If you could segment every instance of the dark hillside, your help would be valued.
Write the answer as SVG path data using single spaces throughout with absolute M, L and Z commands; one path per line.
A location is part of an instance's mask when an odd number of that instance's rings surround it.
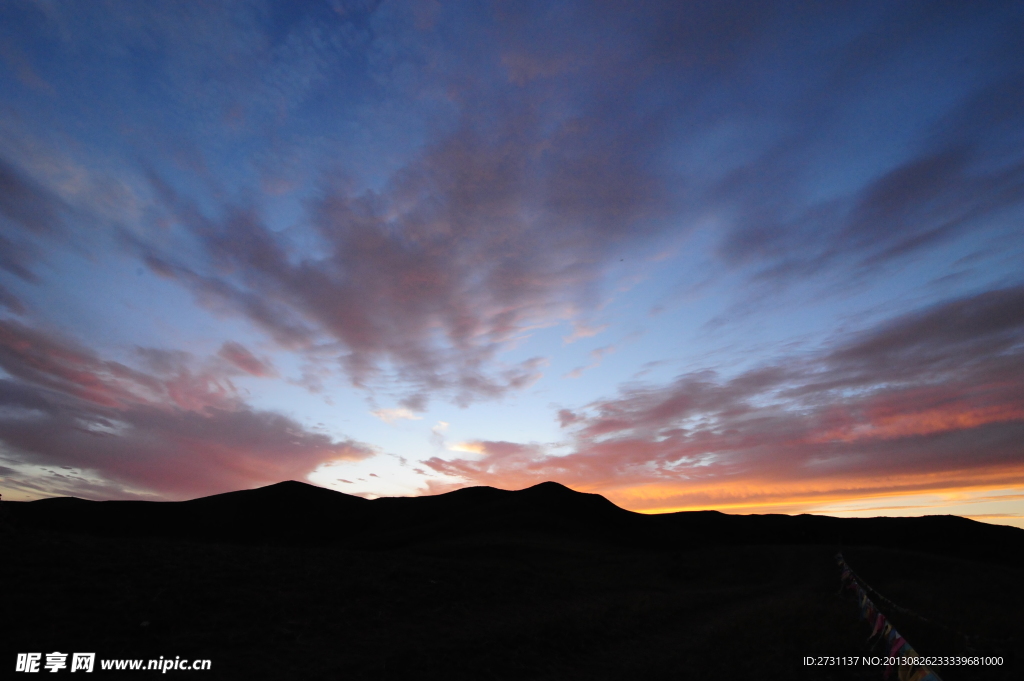
M 468 536 L 513 533 L 531 533 L 620 543 L 628 538 L 628 530 L 645 524 L 645 517 L 619 508 L 600 495 L 580 493 L 554 482 L 546 482 L 524 490 L 509 491 L 486 487 L 472 487 L 430 497 L 384 498 L 374 500 L 373 545 L 404 545 L 430 540 Z
M 13 622 L 0 645 L 5 666 L 13 663 L 16 652 L 93 651 L 101 659 L 175 657 L 212 660 L 211 671 L 186 676 L 210 679 L 446 679 L 571 680 L 783 679 L 883 681 L 883 668 L 805 667 L 803 657 L 878 654 L 866 645 L 868 629 L 850 598 L 840 594 L 833 546 L 723 546 L 664 551 L 640 550 L 538 536 L 467 536 L 388 550 L 360 551 L 314 546 L 257 546 L 20 531 L 7 536 L 0 577 L 5 585 L 5 606 Z M 1021 570 L 891 549 L 848 549 L 847 558 L 875 587 L 926 616 L 953 622 L 973 636 L 986 636 L 982 650 L 1003 656 L 1004 665 L 987 668 L 939 668 L 944 681 L 1019 680 L 1024 592 Z M 965 654 L 964 640 L 897 613 L 893 618 L 922 654 Z M 157 674 L 117 672 L 88 678 L 165 678 Z
M 1024 529 L 980 523 L 955 516 L 932 516 L 909 518 L 837 518 L 807 515 L 731 515 L 710 511 L 646 515 L 623 510 L 600 495 L 581 493 L 550 481 L 517 492 L 476 486 L 434 496 L 380 498 L 372 501 L 292 480 L 258 489 L 227 493 L 184 502 L 113 501 L 95 502 L 69 498 L 5 504 L 17 524 L 26 528 L 125 537 L 163 537 L 215 542 L 297 544 L 382 549 L 477 536 L 534 535 L 661 551 L 686 549 L 701 546 L 767 544 L 873 546 L 926 552 L 1024 566 Z
M 3 643 L 6 665 L 21 651 L 95 651 L 100 659 L 173 657 L 210 659 L 215 667 L 202 678 L 249 679 L 706 679 L 883 679 L 883 668 L 806 666 L 806 656 L 857 656 L 879 654 L 866 643 L 869 631 L 849 596 L 842 594 L 834 554 L 841 550 L 865 581 L 905 608 L 885 613 L 922 655 L 997 655 L 999 667 L 937 667 L 944 681 L 1021 678 L 1024 531 L 951 517 L 844 519 L 813 516 L 734 516 L 711 511 L 647 515 L 622 510 L 603 498 L 549 482 L 516 492 L 478 486 L 431 497 L 363 499 L 297 482 L 182 502 L 90 501 L 69 498 L 5 504 L 4 559 L 0 564 L 6 606 L 17 624 Z
M 808 515 L 730 515 L 712 511 L 699 511 L 648 516 L 651 529 L 646 529 L 644 536 L 654 541 L 653 537 L 685 538 L 699 545 L 744 544 L 826 544 L 840 546 L 876 546 L 964 557 L 1024 567 L 1024 530 L 1015 527 L 987 524 L 956 516 L 848 518 Z

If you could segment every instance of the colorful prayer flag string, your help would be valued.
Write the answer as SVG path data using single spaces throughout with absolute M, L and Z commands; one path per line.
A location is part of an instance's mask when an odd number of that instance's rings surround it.
M 836 559 L 841 571 L 841 579 L 844 587 L 853 591 L 859 606 L 861 617 L 873 628 L 868 640 L 870 644 L 884 643 L 888 657 L 896 659 L 899 664 L 886 666 L 884 677 L 888 680 L 895 668 L 899 681 L 941 681 L 940 677 L 926 666 L 906 663 L 918 658 L 918 654 L 877 608 L 841 554 L 837 554 Z

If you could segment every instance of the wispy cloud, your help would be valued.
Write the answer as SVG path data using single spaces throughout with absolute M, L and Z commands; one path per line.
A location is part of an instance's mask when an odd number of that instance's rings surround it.
M 13 322 L 0 320 L 0 365 L 9 377 L 0 380 L 0 439 L 9 457 L 19 462 L 71 466 L 101 476 L 113 485 L 122 484 L 121 497 L 129 490 L 145 490 L 176 499 L 251 487 L 306 475 L 324 462 L 361 459 L 374 455 L 375 449 L 353 440 L 335 440 L 323 434 L 311 432 L 289 417 L 248 407 L 226 373 L 215 364 L 199 365 L 185 353 L 140 348 L 140 360 L 150 368 L 147 372 L 101 358 L 91 351 L 48 333 Z M 89 496 L 90 489 L 65 480 L 63 492 Z
M 570 335 L 563 337 L 563 343 L 570 344 L 582 339 L 589 338 L 597 335 L 609 327 L 607 324 L 603 325 L 592 326 L 582 322 L 574 322 L 572 332 Z
M 218 355 L 223 358 L 242 371 L 256 377 L 269 377 L 276 376 L 277 372 L 269 361 L 259 359 L 241 344 L 233 341 L 223 343 Z
M 588 365 L 577 367 L 563 376 L 563 378 L 578 378 L 586 371 L 598 367 L 605 356 L 615 351 L 617 346 L 612 345 L 608 345 L 591 350 L 589 354 L 591 361 Z
M 391 409 L 380 409 L 372 411 L 371 414 L 387 423 L 393 423 L 399 420 L 421 420 L 423 416 L 419 416 L 414 412 L 406 408 L 395 408 Z
M 373 446 L 306 430 L 291 414 L 294 385 L 336 405 L 354 388 L 386 423 L 430 418 L 439 403 L 482 409 L 499 400 L 517 420 L 528 394 L 555 393 L 564 446 L 507 442 L 493 433 L 431 427 L 420 453 L 402 452 L 414 469 L 511 487 L 551 478 L 636 499 L 635 507 L 714 504 L 740 508 L 759 499 L 823 498 L 992 483 L 1018 474 L 1021 415 L 1020 223 L 1024 210 L 1024 53 L 1019 48 L 1020 3 L 943 4 L 916 1 L 835 6 L 765 2 L 499 3 L 291 3 L 274 1 L 246 6 L 84 3 L 0 5 L 0 367 L 0 437 L 16 471 L 51 463 L 93 471 L 75 483 L 86 493 L 151 491 L 172 496 L 299 476 L 323 461 L 371 456 Z M 634 381 L 582 395 L 602 378 L 631 373 Z M 380 434 L 379 424 L 360 409 L 351 426 Z M 269 386 L 254 409 L 240 384 Z M 651 327 L 642 345 L 627 342 L 639 322 Z M 847 330 L 882 314 L 893 318 L 854 334 Z M 601 332 L 623 340 L 591 350 Z M 614 350 L 616 363 L 571 382 L 603 363 Z M 526 422 L 524 440 L 548 427 Z
M 880 324 L 845 344 L 812 357 L 788 358 L 726 379 L 714 371 L 688 372 L 666 386 L 625 386 L 617 397 L 595 401 L 582 410 L 562 409 L 557 417 L 574 438 L 574 453 L 560 457 L 532 444 L 473 442 L 482 457 L 429 462 L 436 470 L 479 483 L 516 487 L 552 478 L 611 493 L 624 488 L 647 489 L 660 506 L 724 503 L 777 496 L 814 498 L 859 490 L 860 494 L 965 487 L 1017 480 L 1024 470 L 1024 459 L 1017 443 L 1024 430 L 1024 359 L 1019 338 L 1024 337 L 1024 288 L 1011 288 L 955 300 Z

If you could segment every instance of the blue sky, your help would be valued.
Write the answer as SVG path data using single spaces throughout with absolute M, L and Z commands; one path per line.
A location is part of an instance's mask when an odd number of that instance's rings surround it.
M 362 495 L 425 494 L 479 483 L 514 489 L 551 478 L 643 512 L 707 507 L 737 512 L 956 513 L 994 522 L 1024 524 L 1024 381 L 1024 57 L 1020 3 L 848 3 L 841 8 L 777 3 L 590 3 L 273 2 L 151 4 L 18 1 L 0 7 L 0 489 L 6 497 L 188 498 L 295 478 Z

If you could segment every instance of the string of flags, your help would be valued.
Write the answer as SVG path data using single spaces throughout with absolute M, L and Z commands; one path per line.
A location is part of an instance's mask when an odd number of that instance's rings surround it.
M 886 652 L 887 663 L 884 674 L 887 680 L 896 668 L 898 681 L 941 681 L 940 677 L 925 665 L 916 664 L 919 655 L 876 607 L 841 554 L 835 555 L 841 571 L 841 579 L 844 587 L 853 591 L 859 604 L 861 617 L 873 628 L 868 641 L 872 646 L 883 642 Z

